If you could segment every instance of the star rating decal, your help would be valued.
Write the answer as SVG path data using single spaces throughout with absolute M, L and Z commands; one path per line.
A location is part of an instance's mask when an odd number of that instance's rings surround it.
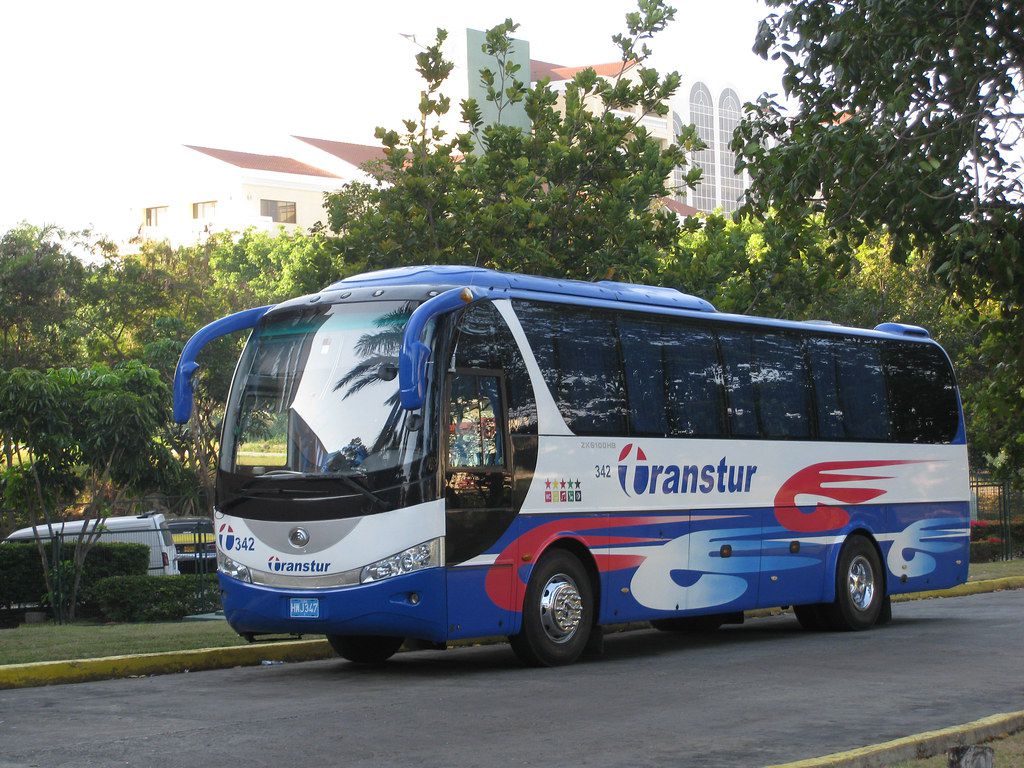
M 545 479 L 544 504 L 578 503 L 582 501 L 581 479 L 559 478 L 557 480 Z

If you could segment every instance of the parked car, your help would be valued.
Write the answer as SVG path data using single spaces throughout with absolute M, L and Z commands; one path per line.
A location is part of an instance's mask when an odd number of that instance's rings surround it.
M 106 543 L 139 543 L 147 545 L 150 550 L 149 575 L 178 575 L 177 554 L 170 530 L 163 514 L 149 513 L 137 516 L 109 517 L 103 520 L 100 526 L 98 541 Z M 82 531 L 83 521 L 79 520 L 53 525 L 53 535 L 63 536 L 66 543 L 72 543 Z M 33 528 L 29 527 L 14 531 L 4 541 L 17 542 L 34 540 Z M 50 529 L 43 525 L 37 529 L 44 540 L 50 540 Z M 89 521 L 89 531 L 93 529 L 94 521 Z
M 167 521 L 177 552 L 179 570 L 183 573 L 214 573 L 216 569 L 216 549 L 213 523 L 211 519 L 203 517 L 191 517 L 187 518 L 172 518 Z

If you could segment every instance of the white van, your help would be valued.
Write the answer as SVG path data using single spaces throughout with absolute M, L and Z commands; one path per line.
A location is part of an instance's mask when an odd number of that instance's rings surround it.
M 100 525 L 99 543 L 141 543 L 149 547 L 150 558 L 148 571 L 150 575 L 178 575 L 177 555 L 172 536 L 163 514 L 149 513 L 140 516 L 108 517 Z M 63 524 L 55 524 L 52 529 L 55 534 L 62 534 L 66 544 L 73 544 L 82 530 L 83 521 L 71 521 Z M 33 529 L 29 527 L 12 532 L 4 541 L 10 542 L 34 541 Z M 49 528 L 44 524 L 36 527 L 44 541 L 50 538 Z M 89 521 L 90 533 L 96 521 Z

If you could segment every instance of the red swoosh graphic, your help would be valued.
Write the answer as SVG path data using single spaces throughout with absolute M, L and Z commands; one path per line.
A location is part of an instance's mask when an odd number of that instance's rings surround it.
M 926 462 L 910 460 L 888 460 L 884 461 L 843 461 L 818 463 L 807 467 L 797 472 L 784 483 L 775 497 L 774 510 L 776 518 L 783 527 L 796 532 L 819 532 L 841 528 L 849 522 L 851 515 L 840 504 L 862 504 L 884 495 L 887 491 L 876 488 L 850 487 L 827 487 L 837 483 L 891 479 L 891 475 L 853 474 L 849 472 L 854 470 L 922 463 Z M 818 503 L 811 511 L 805 511 L 796 505 L 797 495 L 813 495 L 833 500 L 839 504 Z
M 526 584 L 519 576 L 518 552 L 530 553 L 535 558 L 547 543 L 556 538 L 563 537 L 571 538 L 582 543 L 589 548 L 607 546 L 609 539 L 607 532 L 609 528 L 673 523 L 690 520 L 689 516 L 664 516 L 660 517 L 583 518 L 564 519 L 541 524 L 512 541 L 497 557 L 493 566 L 488 570 L 485 581 L 485 589 L 490 599 L 499 607 L 519 612 L 522 608 Z M 606 571 L 634 567 L 643 561 L 643 557 L 632 555 L 612 555 L 594 555 L 600 571 Z M 650 541 L 650 539 L 618 537 L 616 543 Z

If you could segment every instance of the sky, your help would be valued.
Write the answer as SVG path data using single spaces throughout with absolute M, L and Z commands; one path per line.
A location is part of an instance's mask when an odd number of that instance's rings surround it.
M 448 54 L 457 65 L 465 63 L 465 28 L 485 29 L 510 16 L 522 25 L 515 36 L 530 41 L 531 57 L 570 66 L 618 60 L 610 35 L 624 30 L 624 15 L 636 6 L 625 0 L 397 2 L 178 0 L 172 3 L 40 0 L 5 4 L 0 22 L 0 233 L 24 219 L 34 224 L 53 223 L 72 230 L 87 227 L 118 237 L 126 226 L 129 208 L 141 205 L 139 190 L 159 182 L 160 158 L 184 143 L 284 155 L 293 134 L 372 144 L 375 126 L 399 128 L 401 119 L 414 116 L 421 83 L 414 71 L 416 44 L 402 35 L 430 43 L 438 26 L 449 30 Z M 744 100 L 780 90 L 781 67 L 750 52 L 758 22 L 769 12 L 758 0 L 676 0 L 676 20 L 651 42 L 653 67 L 707 80 L 714 90 L 732 84 Z M 465 67 L 457 66 L 452 85 L 466 82 Z M 453 102 L 466 94 L 452 92 Z

